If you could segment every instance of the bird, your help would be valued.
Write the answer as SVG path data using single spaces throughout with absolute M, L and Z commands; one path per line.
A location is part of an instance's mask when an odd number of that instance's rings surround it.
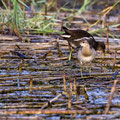
M 75 30 L 71 30 L 63 26 L 62 28 L 65 32 L 62 37 L 67 40 L 71 50 L 69 58 L 69 61 L 73 50 L 73 49 L 77 50 L 77 57 L 80 63 L 81 68 L 80 66 L 81 69 L 83 67 L 81 66 L 85 63 L 91 63 L 95 57 L 96 55 L 97 50 L 102 50 L 104 54 L 105 52 L 105 43 L 103 42 L 96 41 L 92 35 L 86 31 L 79 29 Z M 82 73 L 82 69 L 80 70 L 81 72 L 81 76 L 83 76 Z M 90 72 L 90 76 L 91 74 L 91 68 L 89 70 Z
M 95 49 L 96 50 L 102 50 L 102 51 L 105 55 L 105 43 L 103 42 L 96 41 L 92 35 L 86 31 L 84 30 L 79 29 L 73 30 L 71 30 L 67 28 L 64 26 L 62 26 L 62 31 L 63 29 L 65 33 L 63 35 L 62 33 L 62 38 L 66 39 L 67 40 L 70 47 L 70 52 L 69 61 L 71 59 L 71 55 L 74 48 L 75 49 L 80 46 L 81 39 L 82 40 L 87 40 L 91 47 Z
M 87 39 L 83 39 L 85 40 L 82 40 L 78 43 L 81 45 L 77 47 L 78 51 L 77 49 L 77 57 L 79 61 L 80 65 L 81 78 L 82 77 L 83 77 L 82 71 L 83 67 L 82 68 L 83 64 L 88 63 L 90 63 L 91 66 L 91 63 L 96 56 L 96 51 L 89 43 Z M 91 75 L 91 67 L 90 65 L 89 69 L 90 77 Z

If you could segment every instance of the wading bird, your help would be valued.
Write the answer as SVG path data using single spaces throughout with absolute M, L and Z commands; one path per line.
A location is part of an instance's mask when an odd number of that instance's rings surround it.
M 95 41 L 94 37 L 89 33 L 86 31 L 79 29 L 75 30 L 71 30 L 63 26 L 62 28 L 65 32 L 62 36 L 63 38 L 67 40 L 70 47 L 70 51 L 69 60 L 71 59 L 72 50 L 75 49 L 79 50 L 77 52 L 77 57 L 81 64 L 82 65 L 84 63 L 88 62 L 88 63 L 92 61 L 95 57 L 96 55 L 96 51 L 98 50 L 102 50 L 104 54 L 105 52 L 105 46 L 104 42 Z M 82 71 L 81 74 L 82 76 Z M 91 72 L 91 69 L 90 70 Z
M 104 42 L 95 41 L 94 37 L 89 33 L 86 31 L 79 29 L 75 30 L 71 30 L 63 26 L 62 28 L 65 32 L 62 36 L 63 38 L 67 40 L 70 47 L 70 52 L 69 61 L 71 58 L 72 50 L 80 46 L 80 44 L 81 40 L 85 40 L 83 39 L 87 40 L 91 47 L 92 47 L 96 50 L 102 50 L 104 54 L 105 52 L 105 46 Z

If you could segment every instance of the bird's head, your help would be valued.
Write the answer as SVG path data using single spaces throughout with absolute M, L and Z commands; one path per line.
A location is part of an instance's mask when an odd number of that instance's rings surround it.
M 80 46 L 83 47 L 89 46 L 89 44 L 87 40 L 81 40 L 80 42 Z

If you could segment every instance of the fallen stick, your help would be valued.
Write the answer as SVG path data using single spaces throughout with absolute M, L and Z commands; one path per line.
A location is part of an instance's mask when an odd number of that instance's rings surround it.
M 109 97 L 109 101 L 108 102 L 104 113 L 107 114 L 108 114 L 110 107 L 112 99 L 116 89 L 116 87 L 118 80 L 114 80 L 114 84 L 111 90 L 110 96 Z
M 49 101 L 47 101 L 49 102 L 45 104 L 41 109 L 44 109 L 50 106 L 51 106 L 51 105 L 54 101 L 58 100 L 59 97 L 63 95 L 61 93 L 59 94 L 54 98 Z
M 15 91 L 23 91 L 24 90 L 25 91 L 30 89 L 30 87 L 22 87 L 18 88 L 12 88 L 4 89 L 0 90 L 0 94 L 2 94 L 5 93 L 3 94 L 8 93 L 13 93 Z M 42 86 L 36 87 L 32 87 L 32 90 L 37 90 L 48 89 L 56 87 L 53 85 L 49 85 L 51 86 Z
M 0 110 L 0 115 L 5 115 L 20 114 L 24 114 L 25 116 L 25 114 L 29 115 L 34 114 L 89 114 L 94 113 L 94 110 L 87 110 L 89 111 L 83 110 L 66 110 L 56 109 L 46 110 L 48 109 L 44 110 L 40 110 L 42 109 L 38 110 L 32 109 L 33 110 L 26 109 L 22 109 L 20 110 L 16 109 L 18 110 L 12 109 L 8 110 Z

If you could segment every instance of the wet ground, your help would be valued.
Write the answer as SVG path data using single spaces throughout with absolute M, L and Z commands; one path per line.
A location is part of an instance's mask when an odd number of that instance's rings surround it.
M 80 66 L 78 61 L 76 58 L 76 51 L 74 51 L 71 61 L 68 61 L 69 51 L 68 47 L 68 43 L 57 35 L 48 35 L 44 36 L 40 35 L 25 35 L 30 39 L 30 43 L 19 41 L 17 37 L 13 37 L 9 35 L 0 35 L 0 115 L 2 119 L 47 119 L 45 120 L 54 119 L 58 120 L 63 119 L 71 119 L 69 118 L 78 119 L 84 119 L 88 118 L 91 114 L 94 115 L 104 114 L 105 109 L 109 99 L 110 94 L 114 81 L 113 76 L 116 70 L 120 68 L 119 64 L 115 65 L 113 64 L 120 61 L 120 43 L 119 28 L 112 28 L 111 32 L 115 33 L 118 38 L 109 38 L 109 52 L 104 56 L 100 50 L 92 64 L 92 72 L 90 77 L 87 67 L 89 65 L 84 65 L 83 76 L 81 78 L 80 70 Z M 120 110 L 120 86 L 119 82 L 118 82 L 114 96 L 112 100 L 111 106 L 108 117 L 110 119 L 112 115 L 117 114 Z M 71 82 L 73 86 L 72 93 L 72 103 L 71 108 L 68 108 L 68 99 L 70 87 Z M 106 36 L 104 37 L 95 37 L 96 40 L 106 42 Z M 77 99 L 76 90 L 77 89 L 83 92 L 85 88 L 85 92 L 79 94 Z M 75 21 L 73 26 L 79 25 L 79 23 Z M 67 90 L 65 90 L 64 80 L 66 80 L 66 86 Z M 118 74 L 116 78 L 119 80 L 120 75 Z M 88 98 L 85 98 L 87 94 Z M 53 99 L 56 98 L 56 100 Z M 50 101 L 53 100 L 53 102 Z

